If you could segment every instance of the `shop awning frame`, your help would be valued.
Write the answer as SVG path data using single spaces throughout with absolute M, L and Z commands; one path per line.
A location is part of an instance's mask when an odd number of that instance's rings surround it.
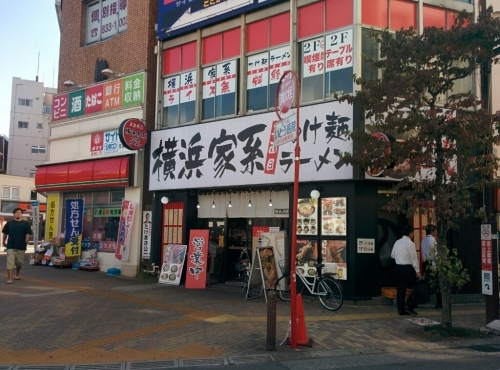
M 52 164 L 42 165 L 38 166 L 35 177 L 36 192 L 59 191 L 119 187 L 124 187 L 129 186 L 132 182 L 131 155 L 118 157 Z

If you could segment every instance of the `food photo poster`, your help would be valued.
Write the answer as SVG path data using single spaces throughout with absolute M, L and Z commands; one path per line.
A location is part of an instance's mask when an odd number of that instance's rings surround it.
M 321 250 L 322 262 L 325 266 L 322 271 L 325 273 L 336 273 L 339 280 L 347 280 L 347 265 L 346 261 L 347 255 L 347 240 L 321 240 Z
M 318 200 L 311 198 L 304 198 L 298 199 L 297 212 L 297 226 L 296 235 L 318 235 Z
M 316 273 L 316 269 L 315 265 L 318 260 L 318 240 L 310 240 L 302 239 L 296 241 L 296 250 L 297 252 L 296 257 L 297 273 L 305 277 L 313 277 Z
M 187 245 L 168 244 L 166 248 L 162 267 L 159 278 L 159 283 L 175 285 L 179 285 L 181 278 L 182 273 L 187 249 Z
M 347 236 L 347 231 L 346 223 L 347 217 L 347 198 L 343 197 L 335 197 L 333 198 L 321 198 L 321 203 L 322 235 L 329 236 Z

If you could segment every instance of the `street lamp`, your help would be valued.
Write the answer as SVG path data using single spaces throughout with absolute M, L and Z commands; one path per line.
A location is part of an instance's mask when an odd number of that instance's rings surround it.
M 64 82 L 63 85 L 69 88 L 70 87 L 74 87 L 78 88 L 86 86 L 75 82 L 71 80 L 68 80 Z
M 101 73 L 106 76 L 109 77 L 119 77 L 124 75 L 124 73 L 118 72 L 116 72 L 108 68 L 105 69 L 101 71 Z

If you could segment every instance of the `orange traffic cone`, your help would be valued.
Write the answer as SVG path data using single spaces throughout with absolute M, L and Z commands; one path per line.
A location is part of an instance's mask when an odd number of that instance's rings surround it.
M 297 341 L 298 345 L 303 346 L 312 346 L 312 340 L 307 337 L 303 306 L 302 298 L 302 294 L 298 293 L 296 301 L 297 323 L 297 330 L 298 334 L 297 336 L 298 340 Z

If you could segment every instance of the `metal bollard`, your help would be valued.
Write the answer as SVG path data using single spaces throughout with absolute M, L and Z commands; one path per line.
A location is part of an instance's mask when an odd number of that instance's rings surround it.
M 277 319 L 276 300 L 276 295 L 274 291 L 270 291 L 267 296 L 268 300 L 267 301 L 267 339 L 266 350 L 271 351 L 276 350 L 276 323 Z

